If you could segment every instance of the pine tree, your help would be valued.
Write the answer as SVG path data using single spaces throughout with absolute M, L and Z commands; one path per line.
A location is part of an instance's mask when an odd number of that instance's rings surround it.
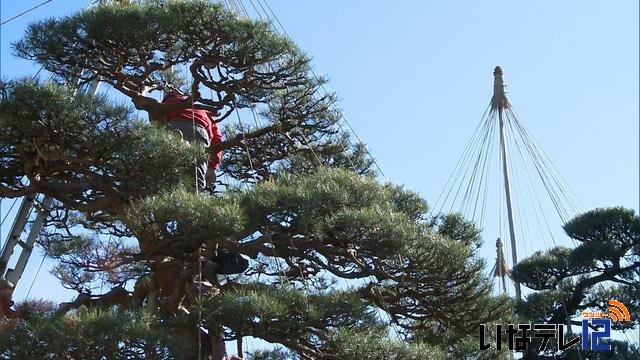
M 484 263 L 474 255 L 479 243 L 479 231 L 459 216 L 429 216 L 425 200 L 401 186 L 378 182 L 363 144 L 354 144 L 339 126 L 340 113 L 335 106 L 335 96 L 321 91 L 325 80 L 312 75 L 309 58 L 289 40 L 269 30 L 269 23 L 238 18 L 218 5 L 204 1 L 149 1 L 96 6 L 66 17 L 35 22 L 14 46 L 16 56 L 37 62 L 53 77 L 49 80 L 13 79 L 2 82 L 0 105 L 1 145 L 0 195 L 8 198 L 38 193 L 54 198 L 39 243 L 57 263 L 55 273 L 62 285 L 79 293 L 77 300 L 56 307 L 24 305 L 17 320 L 7 321 L 0 342 L 0 355 L 11 358 L 219 358 L 219 333 L 228 340 L 251 336 L 282 346 L 253 354 L 254 359 L 445 359 L 454 345 L 428 341 L 434 327 L 455 339 L 475 339 L 479 324 L 495 317 L 508 306 L 491 295 L 490 283 L 482 274 Z M 196 191 L 191 166 L 209 155 L 158 124 L 167 111 L 193 107 L 218 112 L 218 123 L 224 127 L 224 141 L 213 149 L 225 151 L 215 193 Z M 214 257 L 225 249 L 250 259 L 249 268 L 242 275 L 222 276 Z M 158 93 L 177 90 L 190 96 L 178 104 L 162 104 Z M 76 90 L 98 81 L 110 90 L 109 95 L 87 96 Z
M 534 291 L 517 307 L 517 313 L 530 323 L 548 323 L 581 325 L 580 316 L 584 310 L 608 313 L 608 300 L 613 299 L 622 302 L 632 315 L 631 321 L 612 321 L 612 329 L 628 331 L 639 324 L 638 316 L 640 305 L 640 219 L 633 209 L 617 208 L 599 208 L 579 215 L 564 225 L 565 233 L 577 243 L 576 248 L 558 246 L 543 252 L 538 252 L 516 264 L 513 271 L 513 278 Z M 596 359 L 634 359 L 640 357 L 640 349 L 630 341 L 612 340 L 612 351 L 592 351 L 581 355 Z M 576 359 L 580 357 L 576 348 L 559 356 L 551 350 L 538 354 L 532 351 L 528 353 L 529 358 L 557 358 Z

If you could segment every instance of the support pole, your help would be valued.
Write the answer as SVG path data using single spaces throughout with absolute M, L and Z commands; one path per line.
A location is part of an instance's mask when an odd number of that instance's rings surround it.
M 494 94 L 492 98 L 492 111 L 496 111 L 499 119 L 500 133 L 500 142 L 502 158 L 503 172 L 507 205 L 507 212 L 509 225 L 510 239 L 512 251 L 512 256 L 513 266 L 517 263 L 518 259 L 512 206 L 508 166 L 506 138 L 504 123 L 504 110 L 510 107 L 504 91 L 503 75 L 503 71 L 501 67 L 497 66 L 494 71 Z M 519 281 L 514 283 L 517 300 L 521 300 L 521 290 Z
M 502 285 L 503 290 L 503 294 L 506 291 L 504 283 L 504 280 L 502 272 L 502 264 L 500 254 L 500 247 L 501 242 L 500 238 L 498 238 L 496 246 L 497 247 L 496 268 L 496 272 L 495 276 L 497 276 L 499 280 L 499 281 Z

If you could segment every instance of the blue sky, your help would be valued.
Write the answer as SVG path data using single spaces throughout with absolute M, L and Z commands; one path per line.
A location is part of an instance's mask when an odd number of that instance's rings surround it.
M 503 65 L 509 98 L 518 113 L 587 209 L 602 206 L 624 206 L 638 210 L 639 165 L 638 2 L 630 0 L 608 1 L 404 1 L 298 1 L 270 0 L 270 5 L 292 38 L 312 57 L 315 71 L 330 78 L 329 89 L 337 93 L 346 118 L 369 148 L 389 180 L 415 190 L 433 204 L 445 184 L 491 97 L 493 84 L 492 71 L 496 65 Z M 29 21 L 68 13 L 86 6 L 87 1 L 56 0 L 1 27 L 1 76 L 9 78 L 36 72 L 37 66 L 11 56 L 10 43 L 20 37 Z M 42 271 L 30 296 L 67 300 L 71 295 L 60 290 L 52 278 Z M 492 263 L 495 234 L 501 231 L 494 214 L 486 220 L 484 256 Z M 40 2 L 36 0 L 2 1 L 0 18 L 4 20 Z M 16 295 L 23 297 L 40 259 L 35 255 Z M 535 240 L 528 243 L 528 252 L 548 246 L 548 242 Z M 255 14 L 249 2 L 244 2 L 250 13 Z

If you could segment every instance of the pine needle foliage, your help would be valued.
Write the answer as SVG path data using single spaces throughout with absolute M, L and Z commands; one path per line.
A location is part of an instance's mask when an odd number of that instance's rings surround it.
M 517 308 L 519 314 L 528 321 L 537 323 L 544 322 L 581 325 L 581 312 L 586 311 L 595 311 L 607 313 L 610 299 L 622 302 L 632 315 L 631 321 L 612 321 L 612 329 L 636 332 L 633 328 L 639 324 L 637 316 L 640 306 L 639 300 L 640 286 L 640 218 L 633 209 L 615 208 L 599 208 L 580 214 L 564 225 L 565 232 L 577 243 L 574 248 L 558 247 L 538 252 L 516 264 L 512 273 L 515 279 L 534 291 Z M 639 350 L 632 342 L 615 340 L 612 351 L 586 353 L 590 358 L 605 359 L 630 359 L 640 355 Z M 540 354 L 529 353 L 527 358 L 555 358 L 559 356 L 551 351 Z M 576 351 L 563 354 L 558 358 L 574 359 L 584 355 Z
M 483 262 L 474 255 L 479 243 L 479 230 L 459 216 L 429 216 L 427 203 L 413 191 L 377 180 L 365 148 L 339 129 L 335 96 L 321 91 L 326 80 L 310 73 L 309 57 L 287 39 L 271 31 L 266 22 L 240 19 L 212 1 L 168 1 L 112 2 L 66 16 L 33 22 L 14 47 L 15 55 L 41 64 L 53 80 L 12 79 L 2 83 L 0 110 L 0 195 L 6 198 L 38 193 L 53 198 L 39 243 L 58 264 L 53 272 L 65 287 L 78 291 L 78 298 L 51 311 L 19 316 L 6 322 L 0 346 L 0 355 L 16 358 L 192 359 L 217 353 L 217 335 L 229 340 L 251 336 L 279 345 L 281 349 L 256 352 L 253 358 L 346 359 L 438 359 L 462 355 L 469 347 L 459 346 L 454 353 L 449 340 L 438 343 L 424 336 L 435 326 L 449 337 L 467 338 L 477 332 L 477 326 L 509 308 L 509 302 L 492 297 Z M 212 150 L 224 152 L 215 194 L 195 190 L 192 166 L 206 157 L 205 151 L 162 127 L 163 113 L 191 107 L 215 111 L 225 139 Z M 244 274 L 221 276 L 217 256 L 225 251 L 241 255 L 250 262 Z M 187 99 L 177 104 L 161 104 L 160 92 L 177 90 L 187 94 Z M 112 95 L 83 96 L 82 88 L 98 80 Z

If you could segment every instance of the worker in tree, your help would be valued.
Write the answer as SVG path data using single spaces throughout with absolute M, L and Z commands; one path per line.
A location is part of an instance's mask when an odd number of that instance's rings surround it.
M 199 143 L 208 148 L 222 142 L 222 136 L 216 122 L 215 115 L 207 110 L 189 108 L 179 110 L 165 113 L 164 120 L 170 128 L 180 132 L 183 139 L 191 143 L 195 142 Z M 215 171 L 221 162 L 222 151 L 211 153 L 209 160 L 197 165 L 196 170 L 196 177 L 199 189 L 209 188 L 213 188 L 215 184 Z M 175 92 L 167 93 L 162 103 L 176 103 L 186 100 L 187 96 Z
M 170 128 L 180 132 L 184 140 L 201 143 L 204 147 L 209 147 L 222 142 L 222 137 L 216 122 L 214 115 L 210 111 L 192 108 L 181 109 L 183 110 L 172 111 L 165 114 L 164 119 Z M 216 264 L 215 272 L 219 274 L 234 274 L 241 273 L 248 268 L 248 261 L 239 254 L 224 250 L 216 250 L 210 259 Z M 203 189 L 207 186 L 211 188 L 214 186 L 215 178 L 215 172 L 221 161 L 222 151 L 211 153 L 209 161 L 197 165 L 196 172 L 196 177 L 199 188 Z M 175 92 L 167 93 L 162 103 L 175 103 L 186 100 L 187 96 Z

